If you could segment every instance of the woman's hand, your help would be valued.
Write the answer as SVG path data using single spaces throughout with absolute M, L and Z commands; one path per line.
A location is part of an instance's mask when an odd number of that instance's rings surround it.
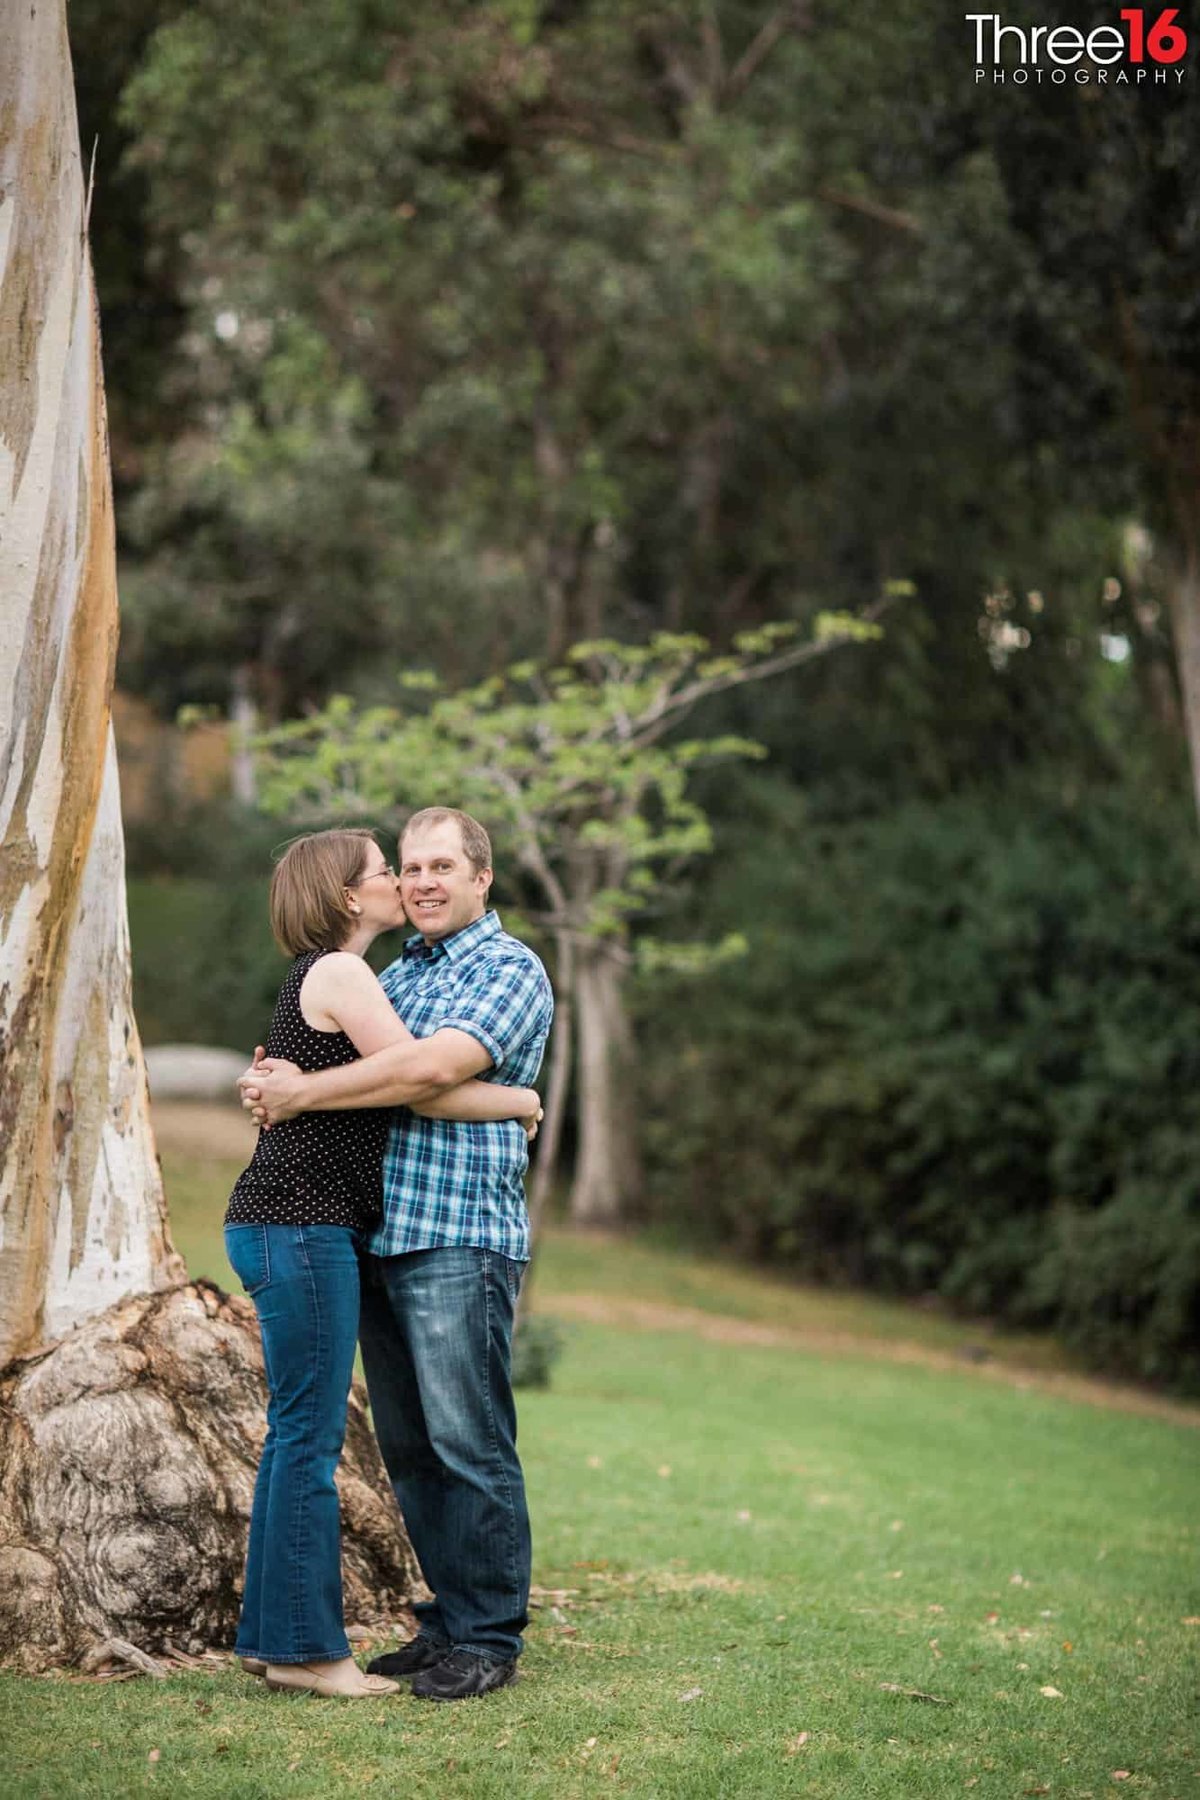
M 529 1105 L 520 1112 L 517 1116 L 525 1131 L 528 1143 L 532 1143 L 538 1133 L 539 1125 L 545 1116 L 540 1097 L 534 1089 L 524 1090 L 528 1097 Z
M 256 1048 L 256 1062 L 240 1077 L 238 1082 L 243 1108 L 251 1113 L 256 1123 L 264 1129 L 294 1116 L 304 1109 L 304 1086 L 306 1078 L 296 1065 L 284 1060 L 262 1058 Z
M 529 1116 L 522 1120 L 528 1143 L 532 1143 L 537 1136 L 540 1124 L 544 1117 L 544 1112 L 540 1104 L 535 1114 Z

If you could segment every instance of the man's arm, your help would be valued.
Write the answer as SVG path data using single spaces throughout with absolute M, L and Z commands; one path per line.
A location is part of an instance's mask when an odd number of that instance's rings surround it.
M 255 1065 L 239 1081 L 244 1099 L 267 1124 L 278 1123 L 301 1112 L 382 1107 L 425 1102 L 492 1067 L 491 1057 L 478 1040 L 463 1031 L 446 1027 L 426 1038 L 393 1044 L 347 1065 L 305 1074 L 289 1063 L 268 1059 Z

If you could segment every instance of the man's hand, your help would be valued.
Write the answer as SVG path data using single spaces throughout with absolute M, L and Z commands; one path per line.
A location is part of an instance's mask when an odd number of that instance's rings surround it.
M 251 1113 L 257 1123 L 265 1130 L 305 1110 L 305 1085 L 308 1078 L 295 1064 L 281 1059 L 262 1057 L 258 1046 L 254 1064 L 239 1079 L 243 1107 Z

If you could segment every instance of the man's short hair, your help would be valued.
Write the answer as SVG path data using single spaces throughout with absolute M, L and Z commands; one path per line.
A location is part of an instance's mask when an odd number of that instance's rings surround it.
M 464 851 L 475 873 L 492 867 L 492 850 L 489 836 L 485 828 L 470 815 L 458 809 L 445 807 L 430 807 L 419 811 L 409 818 L 400 835 L 401 844 L 411 834 L 451 821 L 458 823 Z
M 293 956 L 315 949 L 340 950 L 354 930 L 354 921 L 345 890 L 359 881 L 368 865 L 368 846 L 376 842 L 373 831 L 348 828 L 329 830 L 297 838 L 285 848 L 274 869 L 270 889 L 269 910 L 272 932 L 281 950 Z

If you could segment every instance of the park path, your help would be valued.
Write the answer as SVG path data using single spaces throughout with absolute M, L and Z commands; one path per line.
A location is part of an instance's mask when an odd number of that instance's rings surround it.
M 592 1293 L 553 1291 L 538 1284 L 537 1304 L 540 1311 L 628 1330 L 688 1333 L 710 1342 L 785 1349 L 820 1355 L 863 1358 L 975 1376 L 1017 1389 L 1044 1393 L 1096 1407 L 1200 1428 L 1200 1408 L 1133 1386 L 1073 1372 L 1027 1368 L 971 1346 L 955 1352 L 906 1341 L 808 1326 L 766 1324 L 677 1304 Z M 247 1115 L 229 1105 L 159 1102 L 152 1109 L 158 1147 L 188 1156 L 246 1162 L 252 1152 L 257 1132 Z
M 1072 1372 L 1034 1369 L 1008 1363 L 989 1354 L 981 1358 L 970 1348 L 955 1353 L 911 1342 L 815 1328 L 768 1325 L 680 1305 L 577 1292 L 564 1293 L 538 1289 L 538 1309 L 565 1317 L 632 1330 L 685 1332 L 711 1342 L 802 1351 L 809 1354 L 863 1358 L 976 1376 L 1022 1390 L 1042 1392 L 1103 1409 L 1162 1419 L 1200 1430 L 1200 1407 L 1132 1386 Z

